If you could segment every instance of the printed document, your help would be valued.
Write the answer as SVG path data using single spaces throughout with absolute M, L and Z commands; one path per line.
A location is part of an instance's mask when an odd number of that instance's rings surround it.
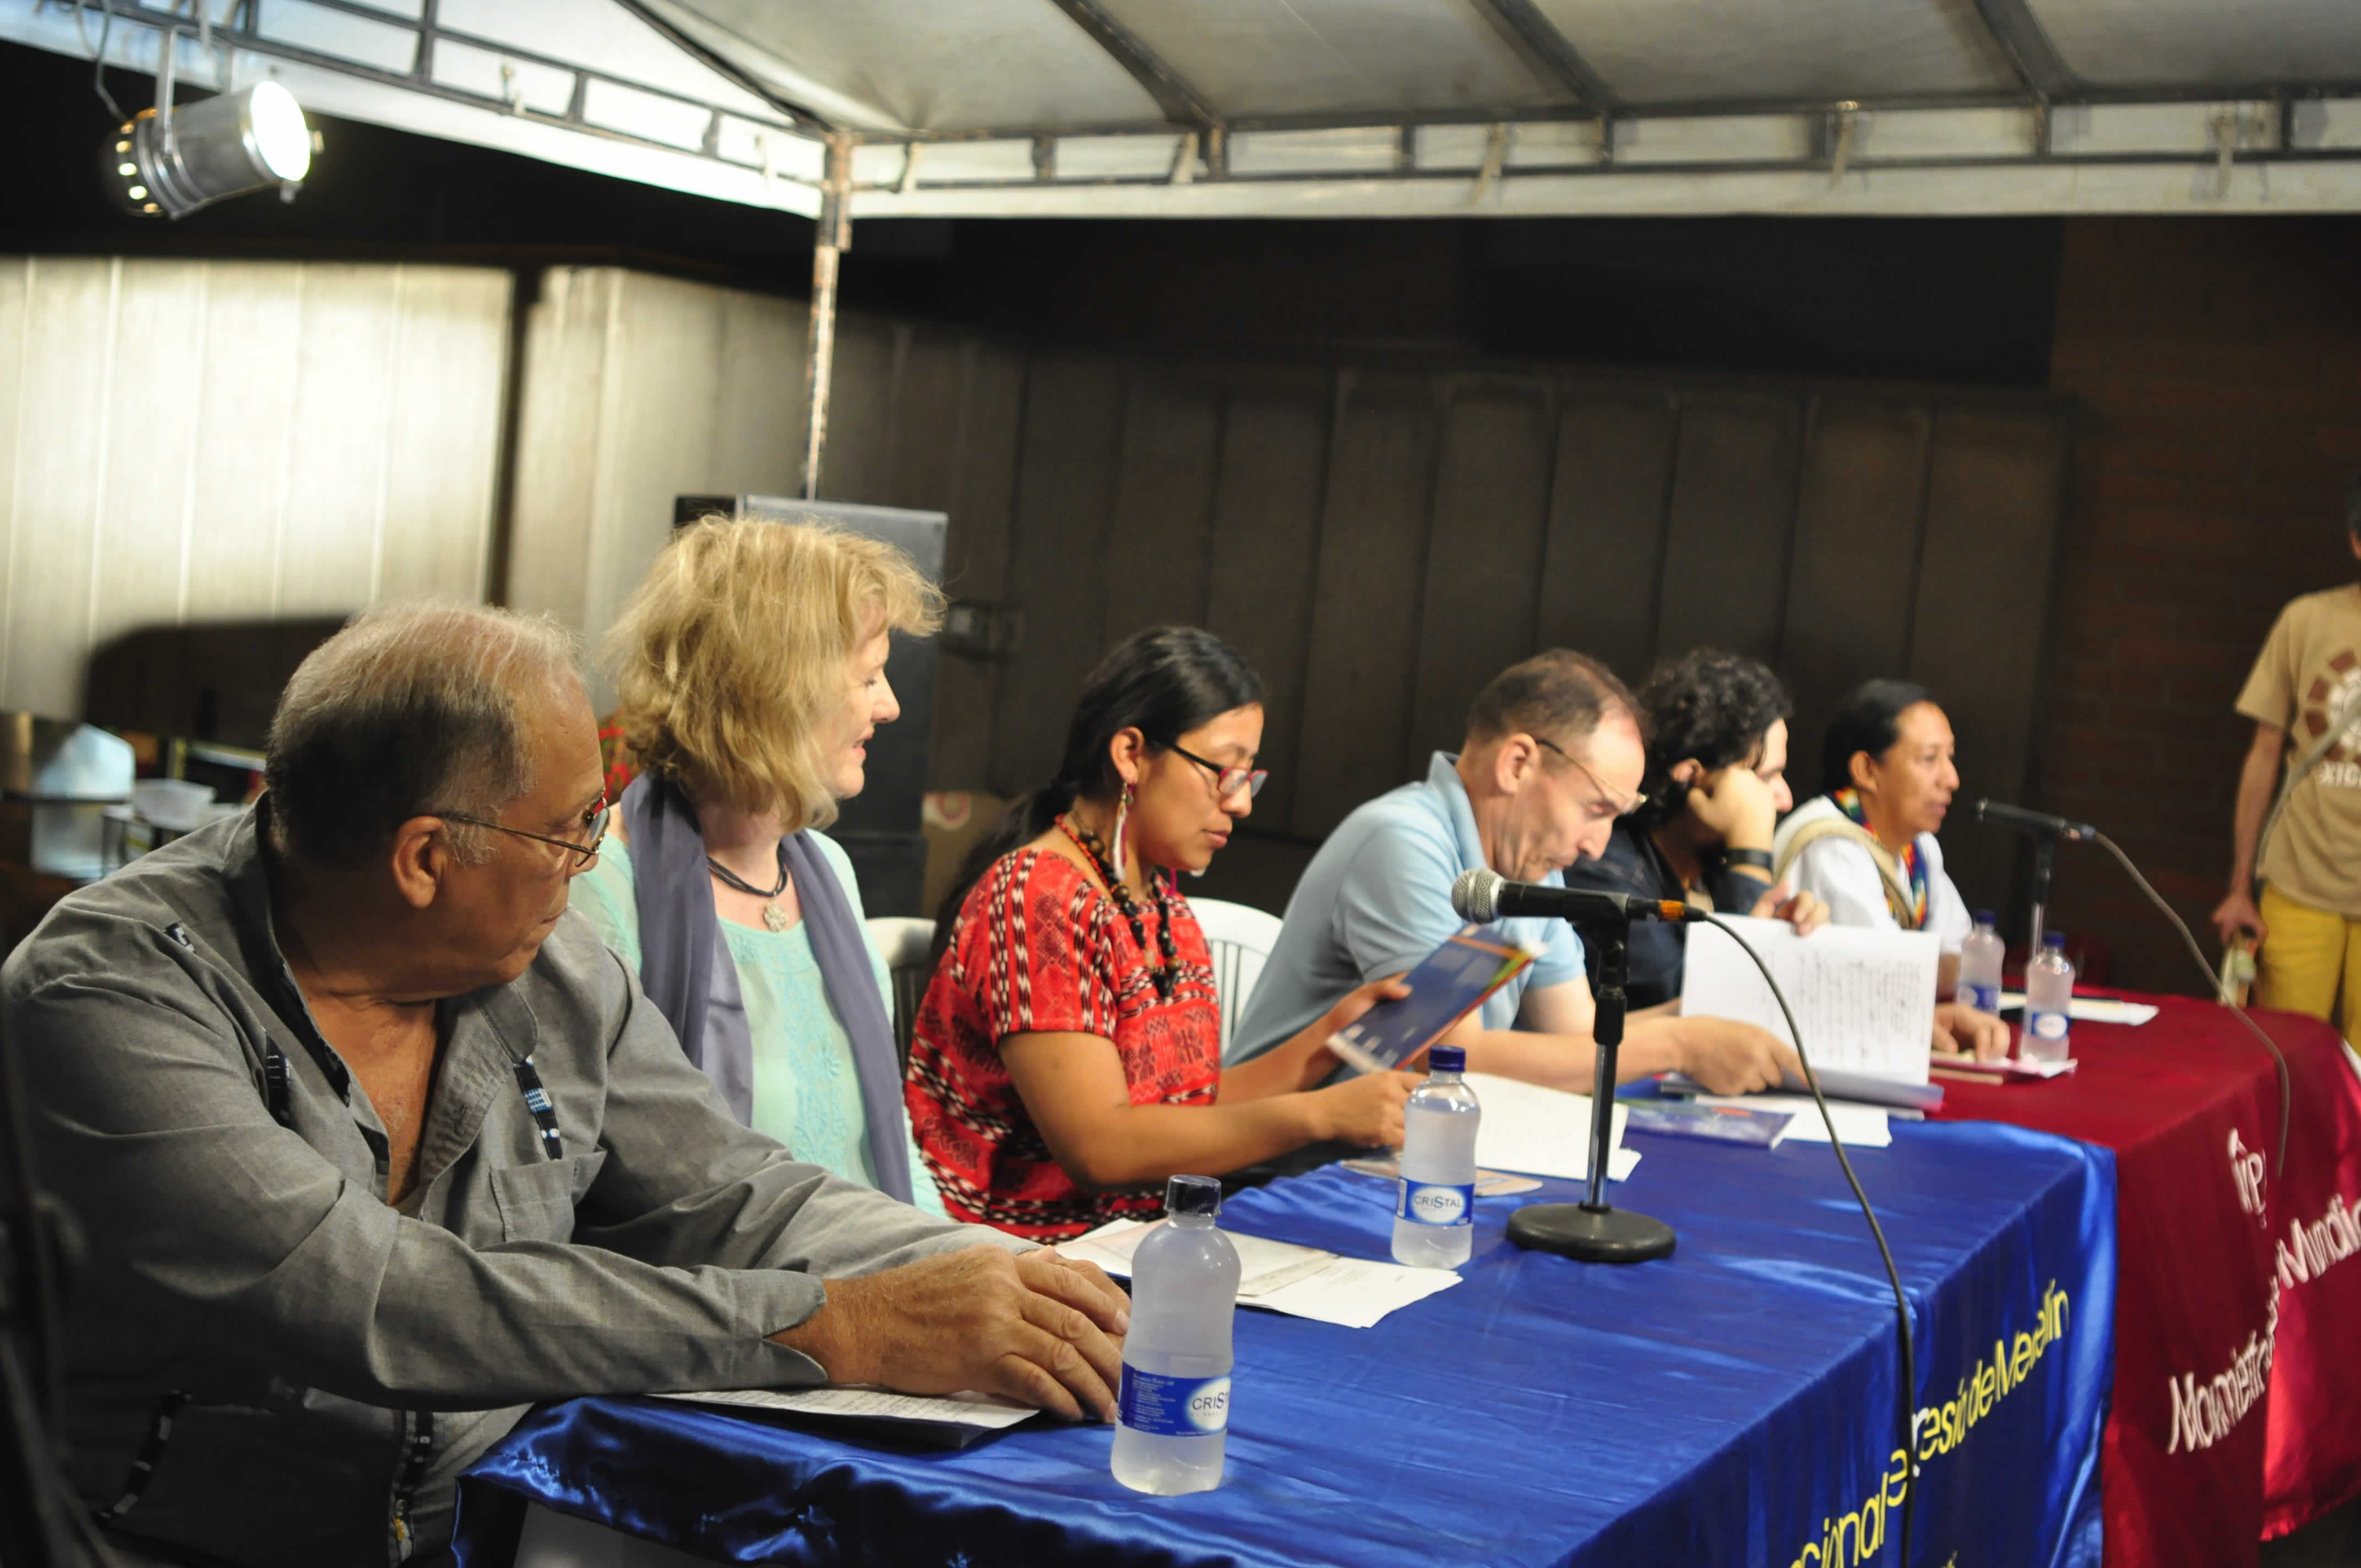
M 1490 1075 L 1472 1072 L 1465 1075 L 1481 1105 L 1476 1156 L 1480 1168 L 1576 1180 L 1587 1180 L 1592 1114 L 1591 1098 Z M 1623 1137 L 1629 1116 L 1628 1107 L 1619 1102 L 1612 1112 L 1609 1180 L 1626 1180 L 1640 1159 L 1639 1150 L 1624 1147 Z
M 1729 917 L 1776 978 L 1805 1035 L 1803 1048 L 1814 1068 L 1846 1069 L 1916 1084 L 1927 1084 L 1940 941 L 1933 933 L 1827 927 L 1802 938 L 1782 920 Z M 1730 933 L 1702 923 L 1688 928 L 1682 1010 L 1686 1015 L 1726 1017 L 1757 1025 L 1789 1044 L 1795 1043 L 1773 992 Z
M 1393 1310 L 1460 1282 L 1456 1272 L 1340 1256 L 1331 1252 L 1252 1236 L 1224 1228 L 1239 1254 L 1241 1265 L 1240 1304 L 1354 1328 L 1372 1327 Z M 1129 1278 L 1133 1255 L 1141 1239 L 1162 1221 L 1117 1220 L 1057 1247 L 1066 1256 L 1096 1264 L 1112 1276 Z
M 727 1406 L 847 1420 L 921 1423 L 993 1431 L 1013 1426 L 1038 1413 L 1033 1408 L 993 1395 L 972 1391 L 945 1396 L 915 1396 L 865 1386 L 828 1386 L 816 1387 L 772 1390 L 754 1389 L 665 1393 L 658 1397 L 693 1403 Z

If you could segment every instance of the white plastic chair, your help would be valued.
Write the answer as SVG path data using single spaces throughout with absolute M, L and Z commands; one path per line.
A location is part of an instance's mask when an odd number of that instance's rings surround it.
M 1224 1062 L 1228 1062 L 1235 1025 L 1283 927 L 1280 918 L 1251 906 L 1218 900 L 1192 898 L 1188 902 L 1206 938 L 1213 960 L 1220 1003 L 1220 1030 Z
M 917 1014 L 932 975 L 931 948 L 936 928 L 935 921 L 919 917 L 876 916 L 866 919 L 867 935 L 886 965 L 892 981 L 894 1025 L 900 1055 L 906 1067 Z

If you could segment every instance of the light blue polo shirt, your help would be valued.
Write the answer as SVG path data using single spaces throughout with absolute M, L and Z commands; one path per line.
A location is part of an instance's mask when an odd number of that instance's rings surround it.
M 1486 865 L 1467 792 L 1455 771 L 1456 756 L 1436 752 L 1424 781 L 1403 785 L 1352 811 L 1318 850 L 1288 903 L 1282 930 L 1233 1034 L 1225 1059 L 1234 1064 L 1266 1053 L 1315 1022 L 1346 992 L 1367 982 L 1411 970 L 1466 924 L 1451 907 L 1450 888 L 1463 872 Z M 1569 922 L 1521 916 L 1500 923 L 1510 938 L 1544 954 L 1481 1004 L 1484 1028 L 1512 1027 L 1526 986 L 1549 987 L 1585 978 L 1583 946 Z M 1546 885 L 1563 885 L 1559 873 L 1552 872 Z

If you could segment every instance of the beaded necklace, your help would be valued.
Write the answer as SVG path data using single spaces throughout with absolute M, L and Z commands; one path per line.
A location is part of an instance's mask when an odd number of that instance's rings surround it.
M 1148 951 L 1148 941 L 1138 905 L 1120 875 L 1111 866 L 1106 848 L 1098 837 L 1079 823 L 1070 812 L 1058 817 L 1058 826 L 1092 862 L 1127 924 L 1142 954 Z M 1151 869 L 1147 870 L 1147 882 L 1159 916 L 1158 949 L 1162 962 L 1150 966 L 1149 976 L 1160 1003 L 1171 1002 L 1177 980 L 1178 956 L 1171 932 L 1171 912 L 1163 880 Z

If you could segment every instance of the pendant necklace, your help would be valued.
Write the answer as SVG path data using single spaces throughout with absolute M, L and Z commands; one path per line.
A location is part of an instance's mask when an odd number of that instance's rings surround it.
M 778 881 L 768 889 L 754 887 L 708 855 L 706 861 L 711 873 L 727 886 L 747 894 L 765 900 L 762 912 L 764 927 L 776 934 L 787 930 L 792 923 L 777 900 L 788 886 L 789 873 L 784 839 L 777 847 Z

